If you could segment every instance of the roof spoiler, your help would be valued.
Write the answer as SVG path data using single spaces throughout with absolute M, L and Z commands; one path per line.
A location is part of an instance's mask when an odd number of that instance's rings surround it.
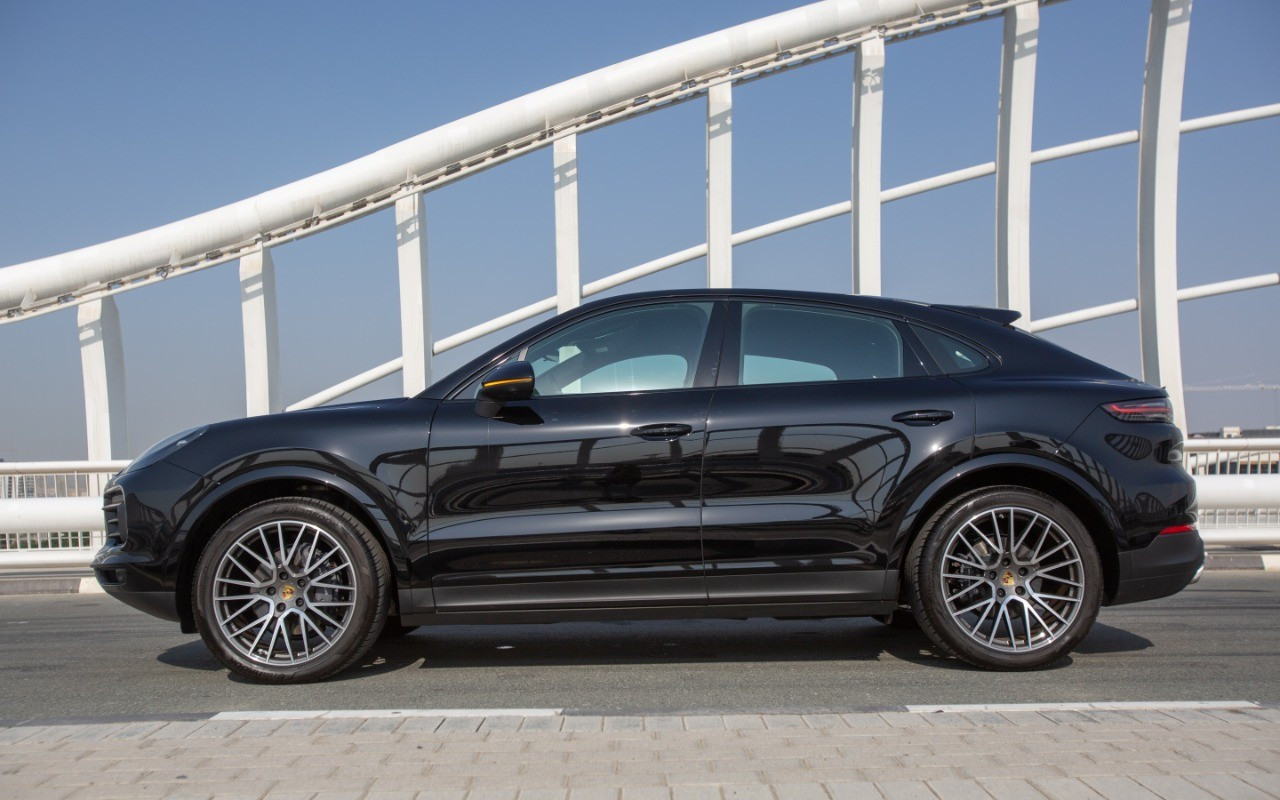
M 1015 310 L 975 306 L 966 306 L 935 304 L 932 307 L 979 318 L 987 320 L 1003 326 L 1008 326 L 1021 317 L 1021 313 Z

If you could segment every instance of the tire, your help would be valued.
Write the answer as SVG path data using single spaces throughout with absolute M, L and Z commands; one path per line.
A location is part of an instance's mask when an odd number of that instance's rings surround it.
M 400 638 L 409 634 L 418 629 L 421 626 L 413 625 L 404 625 L 399 623 L 397 618 L 388 618 L 388 619 L 379 637 L 380 640 L 386 640 Z
M 212 536 L 199 559 L 193 584 L 193 607 L 197 628 L 208 649 L 231 671 L 256 682 L 278 684 L 318 681 L 341 671 L 365 654 L 383 630 L 390 604 L 390 573 L 386 556 L 370 531 L 349 513 L 330 503 L 302 496 L 263 501 L 235 515 Z
M 994 670 L 1028 670 L 1046 666 L 1065 656 L 1088 632 L 1096 618 L 1101 600 L 1103 577 L 1097 549 L 1081 522 L 1066 506 L 1047 494 L 1019 487 L 1003 486 L 979 490 L 959 497 L 932 515 L 909 551 L 906 568 L 914 614 L 925 634 L 941 649 L 968 663 Z

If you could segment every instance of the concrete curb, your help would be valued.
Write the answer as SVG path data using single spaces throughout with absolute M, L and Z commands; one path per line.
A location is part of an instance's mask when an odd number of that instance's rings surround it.
M 42 594 L 105 594 L 104 590 L 93 577 L 82 578 L 70 577 L 0 577 L 0 596 Z

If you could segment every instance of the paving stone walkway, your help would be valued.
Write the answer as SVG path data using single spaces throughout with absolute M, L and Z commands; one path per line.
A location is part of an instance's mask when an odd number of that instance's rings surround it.
M 344 712 L 310 718 L 226 718 L 116 722 L 14 723 L 0 726 L 0 798 L 276 798 L 419 798 L 423 800 L 861 800 L 865 798 L 995 798 L 1225 800 L 1280 797 L 1280 708 L 1086 711 L 1049 710 L 955 711 L 795 715 L 584 716 L 580 715 L 443 716 L 409 712 Z

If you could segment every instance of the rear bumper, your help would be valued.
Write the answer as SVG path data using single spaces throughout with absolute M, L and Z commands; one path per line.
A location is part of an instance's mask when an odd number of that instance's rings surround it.
M 1155 537 L 1147 547 L 1124 552 L 1119 555 L 1119 580 L 1115 595 L 1110 604 L 1116 605 L 1160 598 L 1177 593 L 1197 578 L 1204 563 L 1204 547 L 1198 531 L 1164 534 Z

